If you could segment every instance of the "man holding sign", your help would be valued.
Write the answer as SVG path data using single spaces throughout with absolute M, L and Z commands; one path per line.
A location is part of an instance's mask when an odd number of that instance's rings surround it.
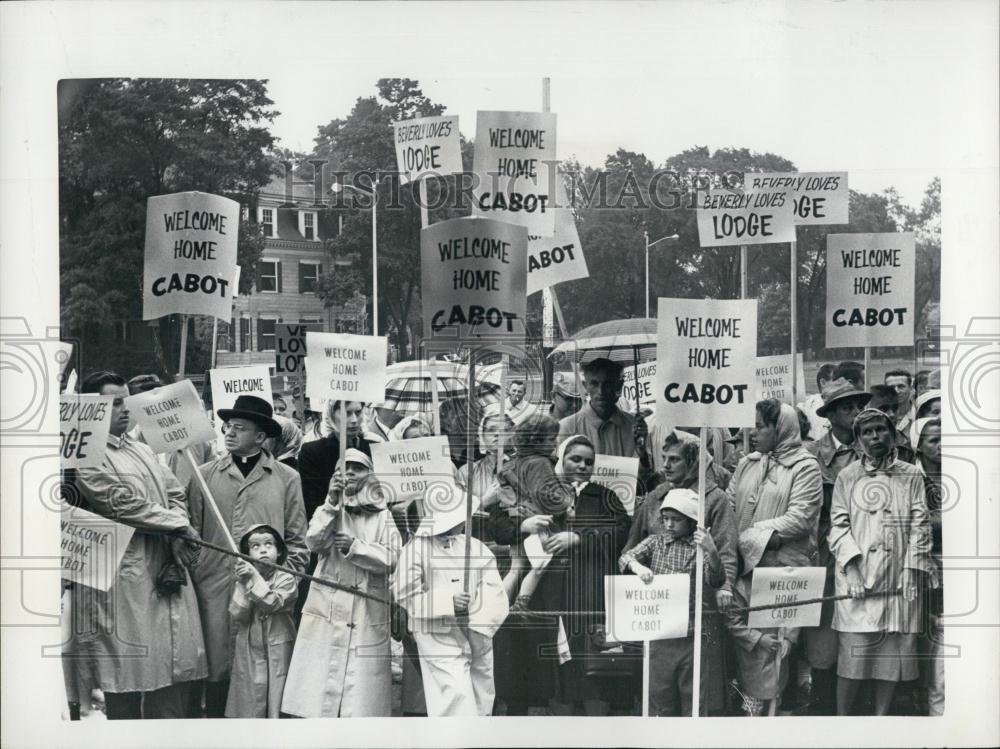
M 229 527 L 221 528 L 208 505 L 200 482 L 193 480 L 189 486 L 190 510 L 193 525 L 212 543 L 226 546 L 228 534 L 241 539 L 250 528 L 264 524 L 281 534 L 287 550 L 287 566 L 300 572 L 305 570 L 308 558 L 305 542 L 306 520 L 299 477 L 294 470 L 280 463 L 262 448 L 266 438 L 280 436 L 281 428 L 273 418 L 271 405 L 256 396 L 240 395 L 231 409 L 220 409 L 216 414 L 224 423 L 226 455 L 202 466 L 198 469 Z M 194 576 L 204 629 L 209 671 L 206 689 L 206 717 L 223 717 L 227 698 L 232 657 L 229 607 L 235 582 L 232 559 L 214 550 L 206 550 Z
M 136 529 L 123 557 L 114 583 L 107 593 L 75 586 L 73 592 L 74 621 L 92 623 L 95 631 L 73 632 L 67 656 L 87 662 L 105 695 L 107 719 L 184 718 L 189 685 L 207 674 L 203 637 L 194 591 L 188 584 L 188 568 L 197 560 L 199 547 L 186 541 L 200 538 L 189 522 L 184 491 L 170 470 L 160 465 L 150 448 L 128 436 L 129 414 L 125 401 L 128 394 L 124 378 L 110 372 L 97 372 L 84 379 L 80 391 L 113 397 L 107 449 L 100 467 L 79 467 L 75 484 L 89 511 Z

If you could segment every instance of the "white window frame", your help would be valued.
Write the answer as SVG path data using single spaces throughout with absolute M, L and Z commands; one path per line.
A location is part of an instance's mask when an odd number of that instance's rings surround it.
M 257 207 L 257 214 L 258 222 L 261 226 L 270 225 L 271 227 L 271 231 L 270 238 L 278 238 L 277 217 L 277 209 L 273 207 L 263 206 Z M 269 212 L 272 220 L 269 223 L 264 221 L 265 212 Z
M 273 290 L 268 290 L 258 289 L 258 292 L 264 294 L 277 294 L 279 285 L 278 280 L 279 267 L 280 259 L 272 257 L 262 257 L 259 262 L 262 263 L 273 263 L 275 267 L 275 273 L 273 277 L 275 280 Z M 259 273 L 260 278 L 264 277 L 264 273 Z
M 308 241 L 319 242 L 318 233 L 318 215 L 316 211 L 299 210 L 298 214 L 299 234 Z M 313 238 L 311 239 L 306 238 L 305 224 L 307 215 L 312 219 Z

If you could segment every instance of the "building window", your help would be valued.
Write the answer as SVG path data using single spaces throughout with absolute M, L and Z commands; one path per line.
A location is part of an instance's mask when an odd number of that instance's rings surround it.
M 274 319 L 268 319 L 262 317 L 258 319 L 258 351 L 274 351 L 276 348 L 276 327 L 277 321 Z
M 303 235 L 306 240 L 315 240 L 315 214 L 309 212 L 303 213 Z
M 252 345 L 250 319 L 245 317 L 240 319 L 240 329 L 241 351 L 245 352 L 252 351 Z
M 260 223 L 265 237 L 272 237 L 276 236 L 274 230 L 274 210 L 271 208 L 260 208 Z
M 299 293 L 315 293 L 318 288 L 318 281 L 322 273 L 322 264 L 320 263 L 305 261 L 299 261 Z
M 229 322 L 220 322 L 218 326 L 216 346 L 218 352 L 229 352 L 231 349 L 231 336 L 234 329 L 233 320 Z
M 281 274 L 281 262 L 273 259 L 262 259 L 258 265 L 258 291 L 263 292 L 278 293 L 282 291 Z

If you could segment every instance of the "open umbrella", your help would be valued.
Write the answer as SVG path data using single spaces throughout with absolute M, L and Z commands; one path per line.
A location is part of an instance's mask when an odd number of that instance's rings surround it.
M 385 399 L 379 406 L 386 409 L 409 414 L 432 412 L 435 399 L 432 390 L 432 366 L 430 360 L 415 360 L 391 364 L 386 369 Z M 437 384 L 437 400 L 455 397 L 467 397 L 468 366 L 454 362 L 435 361 Z M 475 398 L 480 408 L 499 401 L 500 387 L 496 383 L 479 381 L 476 388 Z
M 555 348 L 550 356 L 562 355 L 580 364 L 602 358 L 625 363 L 631 363 L 635 370 L 635 379 L 638 384 L 638 363 L 656 361 L 657 320 L 649 318 L 630 318 L 607 321 L 589 326 Z M 636 387 L 636 411 L 639 412 L 639 395 Z

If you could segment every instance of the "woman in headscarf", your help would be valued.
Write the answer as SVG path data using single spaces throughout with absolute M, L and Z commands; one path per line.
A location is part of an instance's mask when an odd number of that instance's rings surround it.
M 749 596 L 752 571 L 757 567 L 809 566 L 815 563 L 818 550 L 818 526 L 823 497 L 821 472 L 815 457 L 802 446 L 800 424 L 794 408 L 775 399 L 766 399 L 756 403 L 755 450 L 741 460 L 734 473 L 730 489 L 734 496 L 739 550 L 739 576 L 734 592 L 744 605 Z M 744 694 L 744 709 L 748 715 L 760 714 L 764 701 L 778 699 L 788 674 L 787 656 L 798 635 L 798 629 L 784 629 L 781 637 L 745 628 L 744 618 L 728 616 L 727 621 L 735 646 Z
M 934 572 L 931 576 L 930 589 L 926 591 L 925 600 L 926 637 L 921 639 L 921 661 L 929 715 L 938 716 L 944 714 L 944 670 L 942 654 L 943 629 L 940 618 L 943 611 L 943 592 L 940 585 L 942 577 L 942 492 L 943 488 L 941 470 L 941 423 L 938 418 L 918 418 L 911 427 L 911 443 L 916 449 L 917 461 L 916 465 L 923 475 L 924 485 L 932 537 L 931 555 Z
M 721 558 L 726 580 L 713 596 L 706 596 L 703 602 L 702 643 L 702 678 L 707 688 L 702 691 L 705 696 L 701 713 L 707 715 L 726 715 L 725 694 L 724 623 L 719 613 L 719 608 L 728 608 L 732 599 L 732 587 L 737 575 L 736 525 L 732 506 L 727 496 L 719 487 L 712 471 L 706 465 L 705 508 L 705 519 L 702 524 L 710 533 Z M 664 533 L 660 510 L 660 506 L 666 494 L 673 489 L 688 489 L 698 492 L 699 441 L 678 438 L 674 433 L 669 433 L 664 441 L 661 462 L 663 468 L 657 475 L 658 484 L 645 498 L 635 513 L 625 551 L 632 549 L 650 535 L 658 535 Z M 658 675 L 655 669 L 651 672 L 651 679 L 654 683 Z
M 312 585 L 303 609 L 301 622 L 286 682 L 282 705 L 283 712 L 300 717 L 389 717 L 391 708 L 390 621 L 388 604 L 321 585 Z M 401 546 L 399 535 L 387 509 L 385 498 L 373 475 L 371 458 L 351 447 L 336 467 L 325 503 L 315 511 L 306 536 L 306 544 L 318 557 L 316 575 L 386 600 L 389 596 L 388 577 L 395 567 Z
M 831 503 L 830 549 L 835 558 L 835 593 L 851 597 L 836 602 L 833 626 L 839 633 L 837 711 L 840 716 L 849 714 L 862 682 L 871 680 L 874 685 L 875 715 L 887 715 L 897 682 L 917 679 L 916 634 L 920 627 L 922 573 L 933 573 L 932 540 L 921 470 L 898 459 L 895 448 L 895 427 L 890 417 L 878 410 L 866 408 L 855 418 L 853 430 L 864 456 L 838 474 Z
M 504 463 L 514 451 L 513 436 L 515 428 L 513 420 L 505 413 L 501 421 L 499 404 L 490 404 L 484 409 L 478 430 L 478 448 L 483 456 L 471 465 L 473 495 L 480 498 L 483 502 L 482 509 L 487 511 L 497 500 L 499 495 L 495 490 L 497 478 L 497 449 L 501 433 L 504 437 Z M 456 481 L 462 490 L 468 487 L 469 464 L 465 464 L 457 470 Z
M 297 462 L 298 452 L 302 442 L 302 433 L 293 420 L 284 416 L 274 415 L 274 419 L 281 427 L 281 435 L 270 439 L 265 444 L 265 448 L 269 450 L 277 461 L 297 470 L 298 466 Z
M 388 437 L 388 441 L 393 442 L 408 439 L 415 439 L 425 437 L 433 436 L 433 428 L 428 418 L 420 414 L 404 416 L 390 431 Z
M 914 406 L 917 419 L 924 418 L 940 418 L 941 410 L 941 394 L 939 389 L 932 389 L 921 393 L 917 398 Z
M 604 644 L 603 614 L 580 614 L 560 618 L 529 615 L 526 619 L 509 620 L 496 639 L 495 671 L 498 696 L 506 701 L 509 714 L 526 714 L 527 705 L 548 703 L 554 714 L 570 715 L 580 706 L 586 715 L 607 715 L 612 698 L 629 692 L 613 688 L 616 680 L 607 675 L 605 666 L 613 661 L 598 652 Z M 617 561 L 628 534 L 629 518 L 618 496 L 611 490 L 590 482 L 595 456 L 594 446 L 585 436 L 575 435 L 563 441 L 557 451 L 556 472 L 560 479 L 572 487 L 574 497 L 558 531 L 547 536 L 541 547 L 552 556 L 530 601 L 530 608 L 537 611 L 565 610 L 588 612 L 604 612 L 604 576 L 617 574 Z M 506 544 L 521 543 L 546 516 L 516 518 L 514 523 L 506 512 L 501 514 L 508 519 L 497 532 Z M 560 623 L 568 644 L 559 657 Z

